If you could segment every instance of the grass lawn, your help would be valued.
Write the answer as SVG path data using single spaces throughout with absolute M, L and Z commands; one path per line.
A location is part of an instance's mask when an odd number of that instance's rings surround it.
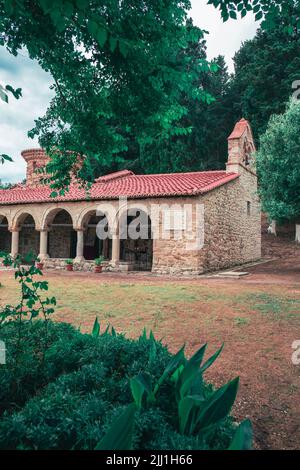
M 104 326 L 111 323 L 116 330 L 132 337 L 138 336 L 144 327 L 153 330 L 156 337 L 164 341 L 174 353 L 184 342 L 188 353 L 192 353 L 204 342 L 209 342 L 208 355 L 225 342 L 223 354 L 207 373 L 207 379 L 218 385 L 238 375 L 242 381 L 234 413 L 239 419 L 250 417 L 254 423 L 256 448 L 277 448 L 290 449 L 299 447 L 300 437 L 300 406 L 299 402 L 300 384 L 300 367 L 292 364 L 291 360 L 293 340 L 300 339 L 300 289 L 297 283 L 267 284 L 245 280 L 202 279 L 177 281 L 159 278 L 110 277 L 105 275 L 94 276 L 82 275 L 68 275 L 61 273 L 44 275 L 50 281 L 50 295 L 56 295 L 58 305 L 53 320 L 70 322 L 84 331 L 91 331 L 96 315 Z M 0 272 L 0 305 L 16 302 L 19 295 L 12 272 Z

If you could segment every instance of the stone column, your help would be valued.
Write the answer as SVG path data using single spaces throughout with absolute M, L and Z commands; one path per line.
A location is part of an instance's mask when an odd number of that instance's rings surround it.
M 111 259 L 112 264 L 117 265 L 120 259 L 120 242 L 119 235 L 117 231 L 113 231 L 115 232 L 112 232 L 112 261 Z
M 78 262 L 84 261 L 84 255 L 83 257 L 84 251 L 84 231 L 82 230 L 77 230 L 77 240 L 76 257 L 74 261 L 75 262 L 80 263 Z
M 15 230 L 11 230 L 12 235 L 11 244 L 11 255 L 12 257 L 16 257 L 19 251 L 19 229 L 13 229 Z
M 48 249 L 48 230 L 40 230 L 40 252 L 38 256 L 41 261 L 45 259 L 49 258 Z

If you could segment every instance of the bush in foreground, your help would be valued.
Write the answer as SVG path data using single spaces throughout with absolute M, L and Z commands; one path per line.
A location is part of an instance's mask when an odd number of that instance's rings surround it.
M 0 449 L 92 449 L 106 447 L 117 448 L 113 442 L 106 444 L 111 432 L 115 438 L 114 425 L 122 432 L 122 416 L 126 418 L 127 427 L 132 421 L 132 435 L 126 431 L 126 436 L 130 436 L 130 446 L 134 449 L 221 449 L 228 448 L 235 432 L 236 426 L 228 415 L 236 394 L 237 382 L 231 381 L 231 396 L 223 396 L 217 408 L 218 397 L 212 387 L 203 382 L 201 368 L 210 364 L 201 365 L 205 348 L 201 348 L 189 362 L 184 357 L 183 350 L 172 356 L 162 344 L 144 333 L 138 340 L 129 340 L 113 331 L 100 334 L 97 321 L 92 335 L 83 334 L 68 324 L 39 321 L 23 323 L 21 327 L 21 349 L 18 340 L 21 326 L 10 322 L 0 330 L 1 340 L 5 342 L 7 350 L 7 364 L 0 368 L 1 411 L 0 426 Z M 205 409 L 205 405 L 210 402 L 210 406 L 195 426 L 196 411 Z M 134 407 L 134 412 L 128 415 L 129 407 Z M 14 354 L 18 346 L 18 357 Z M 120 441 L 119 446 L 124 447 L 124 443 Z M 184 377 L 190 382 L 185 384 Z

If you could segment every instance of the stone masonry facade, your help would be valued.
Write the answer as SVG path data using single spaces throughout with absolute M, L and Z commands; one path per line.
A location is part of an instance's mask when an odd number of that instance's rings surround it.
M 139 269 L 143 268 L 143 260 L 147 259 L 147 268 L 158 274 L 185 275 L 195 275 L 227 268 L 256 260 L 261 257 L 261 215 L 259 199 L 257 193 L 257 178 L 255 173 L 254 144 L 250 126 L 247 121 L 241 119 L 229 137 L 229 154 L 226 172 L 220 176 L 218 172 L 202 173 L 207 178 L 224 178 L 224 183 L 212 186 L 199 192 L 188 190 L 196 194 L 144 196 L 128 197 L 125 205 L 124 200 L 113 199 L 85 200 L 39 200 L 39 193 L 33 193 L 37 201 L 27 202 L 16 200 L 12 189 L 12 200 L 2 202 L 0 193 L 0 250 L 7 251 L 9 246 L 11 254 L 25 253 L 29 248 L 42 258 L 47 268 L 64 268 L 64 258 L 75 257 L 76 269 L 90 271 L 94 266 L 93 259 L 85 259 L 83 255 L 85 250 L 93 255 L 93 250 L 99 242 L 96 238 L 95 214 L 102 213 L 107 217 L 109 236 L 111 240 L 110 250 L 100 242 L 100 251 L 110 254 L 104 263 L 104 270 L 126 270 L 135 269 L 138 265 L 136 260 L 142 260 Z M 122 245 L 119 226 L 121 218 L 125 216 L 132 207 L 147 214 L 151 221 L 152 240 L 128 240 Z M 28 187 L 39 189 L 39 184 L 35 170 L 45 164 L 45 155 L 42 150 L 22 152 L 28 164 L 26 186 L 19 190 L 18 194 L 25 195 Z M 135 176 L 126 171 L 115 177 L 117 189 L 123 177 L 135 181 Z M 187 174 L 176 174 L 179 185 L 182 178 L 188 178 Z M 191 174 L 191 185 L 195 178 L 203 178 L 200 174 Z M 180 218 L 180 223 L 172 223 L 173 218 Z M 144 181 L 143 177 L 138 177 L 140 182 L 138 188 Z M 94 221 L 89 227 L 92 216 Z M 31 224 L 25 224 L 30 218 Z M 165 174 L 167 184 L 169 180 Z

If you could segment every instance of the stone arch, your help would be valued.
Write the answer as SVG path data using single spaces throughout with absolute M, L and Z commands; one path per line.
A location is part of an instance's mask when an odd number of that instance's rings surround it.
M 78 220 L 80 229 L 84 231 L 83 240 L 83 257 L 87 260 L 92 260 L 101 256 L 110 261 L 112 254 L 112 236 L 110 223 L 111 219 L 110 214 L 106 211 L 104 206 L 100 208 L 98 207 L 90 207 L 83 210 Z
M 71 212 L 66 207 L 59 207 L 48 209 L 45 213 L 43 218 L 42 229 L 48 231 L 48 242 L 47 251 L 50 258 L 60 258 L 58 259 L 76 258 L 77 233 L 74 229 L 74 219 Z
M 0 252 L 2 252 L 9 253 L 11 248 L 11 235 L 9 231 L 9 221 L 7 216 L 3 215 L 0 214 Z
M 153 239 L 152 220 L 147 207 L 143 204 L 130 204 L 126 209 L 124 208 L 119 211 L 119 231 L 118 229 L 120 240 L 120 261 L 132 263 L 132 269 L 142 271 L 151 271 L 153 263 Z
M 85 229 L 87 219 L 89 219 L 91 213 L 93 213 L 97 212 L 102 214 L 106 216 L 110 227 L 113 229 L 113 225 L 115 213 L 115 209 L 113 205 L 112 205 L 108 203 L 107 204 L 103 204 L 99 205 L 99 204 L 86 207 L 82 210 L 76 220 L 76 228 L 79 230 L 83 230 Z
M 59 212 L 64 211 L 68 213 L 72 221 L 73 226 L 75 225 L 74 220 L 75 222 L 75 218 L 71 210 L 67 207 L 63 205 L 59 205 L 58 207 L 51 207 L 47 209 L 46 210 L 43 214 L 42 217 L 41 226 L 41 230 L 47 230 L 49 229 L 51 224 L 56 216 Z
M 21 210 L 17 211 L 12 220 L 12 221 L 11 225 L 13 230 L 17 230 L 20 229 L 24 221 L 28 216 L 32 217 L 33 221 L 34 221 L 35 227 L 38 227 L 38 221 L 36 216 L 32 211 L 24 209 L 19 209 Z

